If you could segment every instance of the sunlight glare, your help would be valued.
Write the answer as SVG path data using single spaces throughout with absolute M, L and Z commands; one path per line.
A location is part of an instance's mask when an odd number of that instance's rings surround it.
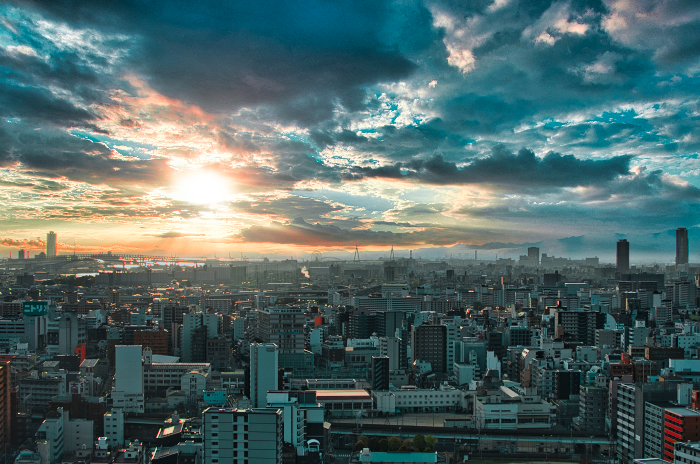
M 184 173 L 178 177 L 176 185 L 174 185 L 172 197 L 177 200 L 184 201 L 194 204 L 203 204 L 212 205 L 227 200 L 232 193 L 226 178 L 212 171 L 193 171 L 195 172 Z

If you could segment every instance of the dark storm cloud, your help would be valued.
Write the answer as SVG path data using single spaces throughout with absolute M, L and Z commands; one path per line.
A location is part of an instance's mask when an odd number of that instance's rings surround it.
M 0 82 L 0 115 L 6 118 L 19 118 L 26 119 L 32 122 L 42 124 L 46 123 L 69 127 L 81 127 L 97 129 L 90 121 L 96 117 L 90 111 L 77 107 L 64 99 L 55 97 L 52 93 L 43 88 L 30 87 L 14 85 L 9 82 Z
M 126 160 L 111 158 L 112 152 L 105 145 L 83 138 L 73 136 L 61 130 L 45 128 L 41 132 L 20 123 L 10 123 L 2 121 L 0 125 L 0 137 L 8 155 L 0 158 L 4 166 L 18 164 L 23 167 L 26 174 L 34 176 L 52 178 L 64 177 L 68 180 L 88 182 L 94 184 L 117 184 L 122 185 L 143 182 L 155 182 L 167 168 L 164 159 L 143 160 L 137 159 Z M 52 188 L 52 184 L 44 184 L 41 189 Z
M 382 2 L 347 0 L 329 3 L 317 1 L 296 4 L 273 0 L 263 2 L 167 1 L 148 2 L 115 0 L 102 2 L 16 1 L 40 9 L 47 15 L 77 25 L 131 34 L 141 39 L 132 57 L 153 88 L 168 96 L 185 100 L 212 111 L 231 111 L 242 106 L 265 104 L 280 105 L 278 114 L 285 119 L 308 123 L 328 118 L 332 102 L 338 100 L 344 107 L 359 108 L 363 95 L 361 86 L 407 77 L 416 67 L 397 50 L 398 42 L 388 42 L 382 31 L 390 22 L 391 8 Z M 423 24 L 421 34 L 429 34 L 429 23 L 425 17 L 420 22 L 422 5 L 407 6 L 418 18 L 408 25 Z
M 629 173 L 629 164 L 631 157 L 626 155 L 600 160 L 583 160 L 570 155 L 566 155 L 550 152 L 543 158 L 539 158 L 530 150 L 523 148 L 517 154 L 511 153 L 502 146 L 496 146 L 489 157 L 478 159 L 461 168 L 454 162 L 447 161 L 439 154 L 427 160 L 416 159 L 405 163 L 398 163 L 392 166 L 379 168 L 359 167 L 353 170 L 356 174 L 366 177 L 381 177 L 411 180 L 441 185 L 473 183 L 496 184 L 506 187 L 523 188 L 521 187 L 547 188 L 584 186 L 607 183 L 618 177 Z
M 422 123 L 400 127 L 386 126 L 378 128 L 376 132 L 377 137 L 370 137 L 347 130 L 335 131 L 315 131 L 310 134 L 310 139 L 321 149 L 331 145 L 340 145 L 347 146 L 360 153 L 370 156 L 374 156 L 396 160 L 404 160 L 420 156 L 431 155 L 437 151 L 448 157 L 456 157 L 463 156 L 467 145 L 475 141 L 460 134 L 460 128 L 448 125 L 440 118 L 433 118 Z

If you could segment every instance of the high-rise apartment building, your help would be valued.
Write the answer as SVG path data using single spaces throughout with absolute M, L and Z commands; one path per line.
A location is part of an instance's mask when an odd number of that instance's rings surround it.
M 305 308 L 282 306 L 276 306 L 257 312 L 257 317 L 256 336 L 266 343 L 272 343 L 276 345 L 280 353 L 304 353 L 305 347 L 304 325 L 305 321 Z
M 688 264 L 689 254 L 688 232 L 686 228 L 678 228 L 676 231 L 676 266 Z
M 666 408 L 664 416 L 664 454 L 662 458 L 670 462 L 679 462 L 674 460 L 675 443 L 680 442 L 694 442 L 700 440 L 700 413 L 691 409 L 680 407 Z
M 51 231 L 47 234 L 46 249 L 46 253 L 47 257 L 57 257 L 57 236 L 55 232 Z
M 267 343 L 265 344 L 253 343 L 250 346 L 250 397 L 253 408 L 265 407 L 267 402 L 267 391 L 278 390 L 278 349 L 275 344 Z
M 203 413 L 203 463 L 208 464 L 227 464 L 231 463 L 242 464 L 254 463 L 259 464 L 282 464 L 282 448 L 284 440 L 282 411 L 278 409 L 249 409 L 245 410 L 226 408 L 208 408 Z
M 629 242 L 625 239 L 617 241 L 616 262 L 617 271 L 622 272 L 629 272 Z
M 412 341 L 411 346 L 413 359 L 417 360 L 430 362 L 433 372 L 439 372 L 443 373 L 447 372 L 447 351 L 446 347 L 447 341 L 447 327 L 443 325 L 422 324 L 418 326 L 414 326 L 412 333 Z M 448 367 L 452 370 L 452 365 Z

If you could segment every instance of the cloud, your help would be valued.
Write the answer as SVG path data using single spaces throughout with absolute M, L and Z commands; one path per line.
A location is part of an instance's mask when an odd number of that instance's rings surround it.
M 210 111 L 233 111 L 245 106 L 264 104 L 279 106 L 279 116 L 302 123 L 328 118 L 327 110 L 337 98 L 343 106 L 356 106 L 363 95 L 359 90 L 365 85 L 406 78 L 416 66 L 398 51 L 398 42 L 387 42 L 382 30 L 390 20 L 391 2 L 345 1 L 331 3 L 313 2 L 300 6 L 272 0 L 251 5 L 244 2 L 225 3 L 210 1 L 193 3 L 182 1 L 154 1 L 146 5 L 115 1 L 97 3 L 85 1 L 66 3 L 22 1 L 18 3 L 39 9 L 49 17 L 68 22 L 77 28 L 98 28 L 137 37 L 138 43 L 131 56 L 139 73 L 145 76 L 155 90 L 170 97 L 186 100 Z M 415 27 L 421 23 L 412 22 L 410 26 Z M 411 11 L 422 8 L 416 4 Z
M 175 238 L 194 237 L 198 237 L 205 236 L 205 234 L 195 234 L 185 233 L 174 231 L 171 231 L 155 235 L 155 237 L 160 238 Z
M 8 247 L 13 247 L 27 249 L 44 249 L 46 245 L 45 241 L 38 237 L 35 239 L 21 239 L 21 240 L 9 238 L 0 238 L 0 245 Z
M 539 159 L 531 150 L 523 148 L 516 154 L 508 152 L 504 147 L 499 145 L 493 149 L 491 156 L 473 161 L 462 167 L 453 162 L 446 161 L 442 156 L 437 155 L 427 160 L 414 159 L 408 162 L 378 168 L 364 167 L 353 168 L 354 172 L 364 177 L 381 177 L 403 179 L 441 185 L 473 183 L 496 184 L 506 189 L 533 188 L 554 188 L 584 186 L 607 183 L 618 177 L 629 173 L 630 156 L 623 155 L 601 160 L 582 160 L 570 155 L 563 155 L 551 152 Z
M 651 0 L 631 1 L 627 0 L 607 0 L 607 4 L 610 11 L 603 21 L 603 26 L 608 33 L 623 44 L 653 50 L 656 59 L 665 66 L 675 66 L 683 64 L 697 64 L 700 57 L 700 12 L 697 7 L 697 3 L 692 0 L 670 0 L 662 2 Z
M 356 245 L 363 246 L 395 245 L 400 246 L 429 245 L 443 245 L 459 243 L 477 231 L 472 231 L 441 227 L 433 227 L 428 230 L 400 233 L 384 231 L 375 231 L 367 229 L 344 229 L 334 225 L 327 225 L 307 222 L 302 218 L 296 218 L 287 224 L 274 222 L 268 226 L 253 226 L 244 230 L 231 238 L 236 241 L 243 241 L 247 243 L 270 243 L 300 246 L 314 246 L 318 247 L 339 246 L 351 247 Z

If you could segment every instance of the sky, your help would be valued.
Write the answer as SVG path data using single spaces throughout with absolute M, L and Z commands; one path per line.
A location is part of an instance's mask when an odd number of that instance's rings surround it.
M 407 255 L 409 249 L 446 256 L 519 257 L 530 244 L 553 256 L 614 258 L 616 240 L 628 238 L 632 261 L 675 261 L 675 228 L 689 228 L 691 262 L 700 260 L 700 161 L 700 4 L 695 0 L 600 0 L 288 1 L 76 0 L 11 0 L 0 5 L 0 251 L 4 257 L 24 247 L 32 255 L 44 249 L 48 230 L 58 233 L 59 253 L 106 251 L 186 256 L 301 257 L 316 254 L 351 258 L 356 245 L 361 252 Z

